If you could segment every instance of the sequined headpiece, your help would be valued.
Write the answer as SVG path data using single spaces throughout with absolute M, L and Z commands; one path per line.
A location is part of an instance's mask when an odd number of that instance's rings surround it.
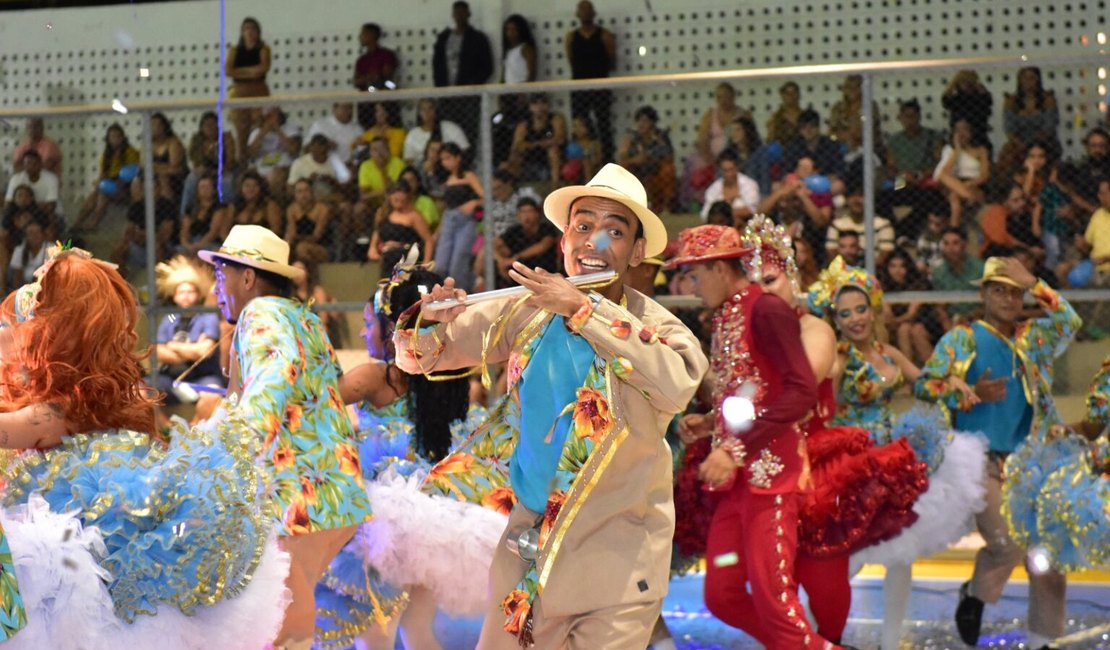
M 784 273 L 792 284 L 797 284 L 797 268 L 794 257 L 793 242 L 783 226 L 777 225 L 765 215 L 757 214 L 748 221 L 741 238 L 744 246 L 751 249 L 751 254 L 745 258 L 744 264 L 750 281 L 759 282 L 765 269 L 772 268 Z
M 850 287 L 861 289 L 868 297 L 870 306 L 876 310 L 881 308 L 883 292 L 877 279 L 861 268 L 847 265 L 839 255 L 820 274 L 817 280 L 808 289 L 807 301 L 810 311 L 816 315 L 823 317 L 829 316 L 833 310 L 837 299 L 844 289 Z
M 674 268 L 687 264 L 742 257 L 753 251 L 742 241 L 739 232 L 734 227 L 709 224 L 686 229 L 681 232 L 679 238 L 679 250 L 675 257 L 666 264 L 666 268 Z
M 417 270 L 434 271 L 435 266 L 434 262 L 424 263 L 418 263 L 420 256 L 420 249 L 418 245 L 412 245 L 405 256 L 394 267 L 389 278 L 383 277 L 379 282 L 373 298 L 375 312 L 387 316 L 392 316 L 391 296 L 395 288 L 404 282 Z M 431 286 L 425 289 L 430 290 Z
M 156 287 L 160 295 L 167 299 L 171 298 L 180 284 L 189 283 L 196 287 L 203 302 L 203 297 L 208 295 L 214 281 L 211 267 L 199 263 L 182 255 L 178 255 L 167 262 L 159 263 L 156 267 Z
M 92 253 L 82 249 L 75 248 L 67 241 L 66 243 L 58 242 L 48 248 L 45 255 L 46 260 L 43 265 L 34 272 L 35 281 L 24 285 L 17 290 L 14 301 L 14 309 L 17 322 L 23 322 L 33 318 L 39 303 L 39 297 L 44 279 L 50 270 L 58 260 L 65 256 L 79 256 L 90 260 L 94 259 Z M 98 260 L 97 262 L 116 270 L 119 266 Z

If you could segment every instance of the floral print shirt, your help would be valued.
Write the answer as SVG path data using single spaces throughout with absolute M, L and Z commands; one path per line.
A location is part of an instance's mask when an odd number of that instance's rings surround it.
M 0 642 L 12 637 L 15 633 L 26 625 L 26 612 L 18 585 L 11 551 L 6 536 L 0 527 Z
M 896 369 L 894 377 L 889 380 L 881 376 L 875 366 L 868 362 L 858 348 L 849 342 L 843 341 L 838 344 L 838 352 L 845 357 L 845 366 L 837 387 L 837 411 L 830 424 L 836 426 L 857 426 L 868 430 L 876 444 L 885 444 L 891 441 L 890 437 L 893 424 L 893 412 L 890 406 L 894 393 L 905 384 L 904 376 L 891 357 L 883 353 L 880 343 L 878 349 L 884 360 Z
M 1105 430 L 1110 423 L 1110 355 L 1104 361 L 1100 370 L 1093 379 L 1089 389 L 1086 401 L 1087 411 L 1087 419 L 1091 422 L 1099 425 Z
M 299 535 L 360 524 L 371 518 L 370 504 L 364 489 L 356 434 L 338 391 L 339 363 L 320 320 L 305 304 L 288 299 L 268 296 L 252 299 L 239 318 L 231 351 L 239 366 L 240 393 L 234 407 L 253 430 L 263 436 L 262 461 L 270 473 L 267 491 L 276 504 L 281 535 Z

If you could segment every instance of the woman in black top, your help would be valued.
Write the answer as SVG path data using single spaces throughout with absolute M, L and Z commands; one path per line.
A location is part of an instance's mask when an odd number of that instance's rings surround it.
M 293 201 L 286 210 L 286 220 L 285 239 L 289 244 L 294 257 L 311 264 L 319 264 L 329 261 L 329 254 L 325 245 L 331 218 L 330 206 L 326 203 L 317 201 L 312 184 L 306 179 L 300 179 L 294 184 Z
M 446 206 L 436 243 L 435 260 L 438 269 L 449 277 L 454 278 L 458 287 L 468 291 L 472 290 L 474 280 L 472 270 L 473 250 L 477 235 L 477 222 L 481 217 L 479 211 L 482 204 L 483 188 L 476 174 L 464 165 L 462 151 L 456 144 L 448 142 L 443 145 L 440 154 L 440 165 L 446 176 L 443 187 L 443 199 Z
M 271 50 L 262 40 L 262 32 L 260 24 L 255 18 L 247 17 L 242 21 L 240 38 L 237 44 L 231 47 L 226 60 L 226 74 L 234 81 L 230 96 L 235 98 L 250 97 L 265 97 L 271 95 L 265 80 L 271 65 Z M 251 129 L 261 122 L 261 108 L 233 109 L 230 117 L 235 125 L 240 159 L 247 160 L 246 147 Z
M 199 178 L 196 184 L 196 198 L 189 212 L 185 213 L 182 218 L 179 238 L 181 252 L 192 255 L 203 249 L 215 250 L 222 239 L 224 230 L 230 227 L 227 223 L 228 215 L 224 206 L 219 202 L 216 189 L 215 176 L 205 175 Z
M 914 364 L 922 364 L 932 356 L 933 343 L 943 332 L 932 305 L 919 302 L 904 304 L 891 304 L 888 300 L 884 305 L 884 321 L 893 342 Z M 931 290 L 930 282 L 921 275 L 911 255 L 902 248 L 896 248 L 877 272 L 883 290 L 888 293 Z
M 388 189 L 386 202 L 378 212 L 367 255 L 369 261 L 380 261 L 383 254 L 392 249 L 406 247 L 412 244 L 420 244 L 425 263 L 433 258 L 434 238 L 423 215 L 414 208 L 412 201 L 412 191 L 408 183 L 402 180 L 396 182 Z

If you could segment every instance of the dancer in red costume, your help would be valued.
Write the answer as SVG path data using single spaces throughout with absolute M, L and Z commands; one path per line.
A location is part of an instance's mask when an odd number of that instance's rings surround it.
M 671 265 L 687 265 L 699 297 L 716 312 L 713 319 L 712 368 L 716 381 L 714 415 L 688 434 L 705 434 L 712 427 L 713 449 L 699 470 L 702 480 L 723 494 L 710 526 L 707 548 L 706 605 L 713 614 L 726 623 L 743 630 L 771 650 L 821 649 L 838 647 L 813 632 L 798 598 L 793 572 L 802 492 L 808 481 L 808 462 L 799 423 L 816 403 L 817 386 L 802 344 L 799 320 L 793 308 L 748 280 L 740 259 L 754 251 L 742 245 L 737 230 L 727 227 L 707 225 L 682 232 L 680 253 Z M 742 436 L 723 417 L 725 400 L 742 392 L 750 397 L 756 416 Z

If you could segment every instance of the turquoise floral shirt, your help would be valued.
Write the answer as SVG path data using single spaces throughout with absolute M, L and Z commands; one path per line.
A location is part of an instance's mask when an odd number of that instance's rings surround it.
M 1020 370 L 1020 380 L 1027 402 L 1033 409 L 1031 432 L 1043 437 L 1052 426 L 1062 424 L 1051 393 L 1054 374 L 1053 360 L 1063 352 L 1083 323 L 1074 308 L 1043 281 L 1038 281 L 1031 291 L 1033 297 L 1048 317 L 1026 320 L 1018 325 L 1012 339 L 1013 350 Z M 945 334 L 938 343 L 932 356 L 926 364 L 914 387 L 915 396 L 919 399 L 940 404 L 949 412 L 970 410 L 958 391 L 950 387 L 947 379 L 952 376 L 965 380 L 976 355 L 976 345 L 972 328 L 968 326 L 958 326 Z
M 268 491 L 277 506 L 281 535 L 298 535 L 361 524 L 371 518 L 370 504 L 364 489 L 356 434 L 338 390 L 339 363 L 319 318 L 305 304 L 288 299 L 268 296 L 253 299 L 241 313 L 232 346 L 232 354 L 238 363 L 241 388 L 235 408 L 253 430 L 264 436 L 262 459 L 270 474 Z
M 841 342 L 838 346 L 838 352 L 845 357 L 845 366 L 837 386 L 837 410 L 830 423 L 835 426 L 855 426 L 868 430 L 875 444 L 886 444 L 890 442 L 894 419 L 891 404 L 893 396 L 905 383 L 904 377 L 891 356 L 882 353 L 882 344 L 878 344 L 880 353 L 887 362 L 896 369 L 896 375 L 890 379 L 882 377 L 874 366 L 866 361 L 862 353 L 850 342 Z
M 1110 355 L 1104 361 L 1100 370 L 1093 379 L 1089 389 L 1086 401 L 1088 421 L 1099 425 L 1105 430 L 1110 423 Z

